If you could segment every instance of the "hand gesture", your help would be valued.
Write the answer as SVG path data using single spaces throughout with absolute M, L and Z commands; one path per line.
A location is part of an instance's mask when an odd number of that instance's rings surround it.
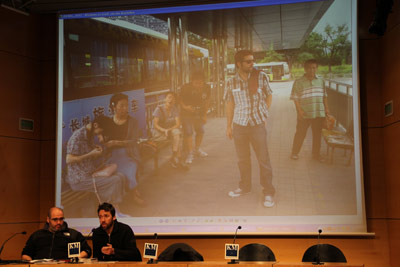
M 111 246 L 113 245 L 108 243 L 107 246 L 105 246 L 101 248 L 101 252 L 106 255 L 113 255 L 114 253 L 114 248 Z
M 301 109 L 299 109 L 297 113 L 297 116 L 298 120 L 302 120 L 304 118 L 304 114 L 305 112 Z
M 186 110 L 193 113 L 195 112 L 195 108 L 192 106 L 186 106 Z
M 226 135 L 231 141 L 233 137 L 232 131 L 232 127 L 230 126 L 228 126 L 226 131 Z
M 97 157 L 101 155 L 103 151 L 102 147 L 97 145 L 96 145 L 94 149 L 90 152 L 89 151 L 90 156 L 95 157 Z
M 116 140 L 111 140 L 107 142 L 103 145 L 107 148 L 112 148 L 118 146 L 118 141 Z

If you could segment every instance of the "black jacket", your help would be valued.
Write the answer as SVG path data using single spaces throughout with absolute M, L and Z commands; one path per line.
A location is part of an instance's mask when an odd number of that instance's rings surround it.
M 81 246 L 81 251 L 86 251 L 90 258 L 92 251 L 90 247 L 87 243 L 85 237 L 79 232 L 73 229 L 69 229 L 67 224 L 65 222 L 61 230 L 54 233 L 50 232 L 48 223 L 46 223 L 43 229 L 38 230 L 31 235 L 28 240 L 21 254 L 30 256 L 33 259 L 41 259 L 45 258 L 52 259 L 68 259 L 68 243 L 76 242 L 80 242 Z
M 113 229 L 110 236 L 100 227 L 96 228 L 93 232 L 93 256 L 99 260 L 104 261 L 141 261 L 141 254 L 136 245 L 136 242 L 134 234 L 131 228 L 127 225 L 119 222 L 115 219 Z M 107 246 L 107 243 L 111 244 L 114 249 L 115 255 L 104 255 L 101 251 L 102 246 Z

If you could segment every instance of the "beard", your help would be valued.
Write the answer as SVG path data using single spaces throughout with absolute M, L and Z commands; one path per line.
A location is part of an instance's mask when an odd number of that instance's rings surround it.
M 108 230 L 113 226 L 114 220 L 112 220 L 111 223 L 106 224 L 108 223 L 101 224 L 102 229 L 104 230 Z

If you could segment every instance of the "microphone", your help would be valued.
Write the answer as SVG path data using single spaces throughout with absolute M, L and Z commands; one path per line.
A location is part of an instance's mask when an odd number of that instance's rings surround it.
M 236 228 L 236 229 L 233 241 L 233 244 L 235 244 L 236 239 L 238 230 L 239 230 L 243 227 L 239 226 Z
M 0 256 L 2 252 L 6 243 L 11 239 L 17 235 L 21 234 L 24 235 L 28 232 L 24 231 L 21 231 L 23 232 L 19 232 L 15 233 L 8 238 L 8 239 L 4 241 L 0 249 Z
M 235 234 L 233 239 L 233 243 L 231 244 L 235 244 L 236 239 L 238 230 L 239 230 L 243 227 L 239 226 L 236 228 Z M 235 264 L 239 263 L 234 259 L 231 259 L 231 261 L 227 263 L 230 264 Z M 237 252 L 238 254 L 238 251 Z
M 311 263 L 314 265 L 322 265 L 325 263 L 321 263 L 320 252 L 319 253 L 320 245 L 320 236 L 322 232 L 322 229 L 320 228 L 318 228 L 318 236 L 317 240 L 316 255 L 316 262 Z
M 148 264 L 154 264 L 154 258 L 150 258 L 147 263 Z M 155 244 L 158 237 L 158 235 L 159 234 L 155 233 L 154 234 L 155 240 L 154 238 L 153 244 Z M 155 256 L 157 256 L 156 254 Z
M 87 242 L 87 239 L 91 236 L 89 235 L 93 235 L 93 233 L 96 229 L 97 228 L 92 228 L 90 233 L 87 235 L 86 240 Z
M 158 237 L 157 233 L 154 233 L 154 237 L 155 237 L 154 243 L 155 243 Z

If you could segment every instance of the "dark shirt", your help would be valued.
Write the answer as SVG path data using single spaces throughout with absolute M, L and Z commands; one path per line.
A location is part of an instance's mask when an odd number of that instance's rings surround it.
M 141 261 L 141 255 L 136 245 L 136 242 L 134 234 L 131 228 L 127 225 L 119 222 L 115 219 L 113 229 L 110 236 L 100 227 L 96 228 L 93 232 L 93 256 L 99 260 L 104 261 Z M 114 249 L 114 255 L 106 255 L 101 252 L 101 248 L 108 245 L 106 244 L 111 244 Z
M 128 121 L 121 125 L 117 125 L 114 121 L 112 121 L 111 126 L 112 126 L 109 133 L 109 140 L 117 140 L 121 141 L 126 139 L 128 131 Z
M 21 254 L 30 256 L 33 259 L 41 259 L 45 258 L 52 259 L 68 259 L 68 243 L 79 242 L 81 247 L 81 252 L 85 250 L 89 258 L 92 251 L 90 247 L 87 243 L 85 237 L 79 232 L 73 229 L 69 229 L 67 224 L 65 222 L 61 230 L 54 233 L 49 231 L 49 226 L 47 222 L 44 227 L 44 228 L 37 231 L 32 234 L 29 238 Z
M 192 116 L 197 115 L 202 115 L 206 114 L 207 110 L 206 109 L 206 104 L 207 102 L 210 98 L 211 90 L 209 86 L 210 85 L 205 84 L 201 89 L 195 89 L 191 83 L 188 84 L 185 84 L 181 89 L 181 100 L 185 105 L 189 105 L 195 108 L 195 112 L 193 113 L 189 112 L 184 109 L 183 108 L 181 112 L 184 117 Z

